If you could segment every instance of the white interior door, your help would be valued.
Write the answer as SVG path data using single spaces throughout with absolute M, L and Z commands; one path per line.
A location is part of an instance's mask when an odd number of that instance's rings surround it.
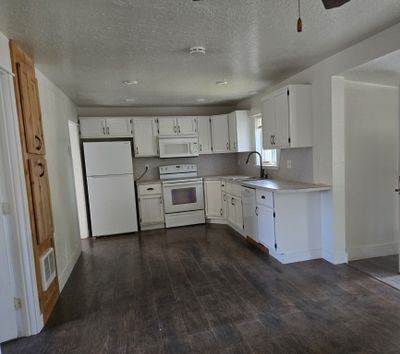
M 70 145 L 70 149 L 74 179 L 75 193 L 76 202 L 77 206 L 77 210 L 80 232 L 80 237 L 83 239 L 89 236 L 88 226 L 88 222 L 86 210 L 86 205 L 84 185 L 84 181 L 81 156 L 79 134 L 79 126 L 75 122 L 69 121 L 68 124 L 69 129 Z

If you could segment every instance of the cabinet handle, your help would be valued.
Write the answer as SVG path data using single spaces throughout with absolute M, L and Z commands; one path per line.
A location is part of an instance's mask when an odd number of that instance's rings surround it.
M 229 150 L 229 142 L 227 142 L 226 145 L 226 149 Z
M 146 189 L 148 190 L 146 191 L 153 191 L 155 189 L 151 187 L 150 187 Z
M 177 128 L 174 124 L 174 130 L 173 128 L 174 133 L 177 133 Z
M 41 169 L 41 171 L 39 175 L 39 177 L 43 177 L 45 173 L 45 171 L 44 167 L 42 163 L 38 163 L 38 165 Z
M 233 205 L 235 205 L 234 200 L 234 198 L 231 198 L 231 205 L 235 206 Z
M 275 137 L 277 136 L 273 135 L 273 145 L 275 145 L 276 144 L 275 139 Z
M 200 144 L 199 147 L 200 151 L 202 151 L 202 144 Z
M 181 130 L 179 125 L 178 128 L 178 133 L 181 133 Z
M 258 206 L 257 208 L 256 206 L 255 211 L 256 216 L 258 216 Z
M 35 149 L 39 151 L 39 149 L 40 151 L 42 147 L 42 143 L 41 138 L 37 135 L 33 136 L 35 137 L 35 141 L 37 141 L 37 146 L 36 144 Z
M 223 214 L 223 209 L 221 207 L 220 212 L 221 217 Z
M 263 195 L 262 194 L 261 199 L 265 199 L 265 196 Z
M 111 134 L 110 133 L 109 127 L 107 127 L 107 135 Z
M 136 154 L 139 154 L 139 149 L 137 145 L 136 148 Z
M 223 201 L 226 202 L 226 195 L 224 193 L 223 197 Z
M 273 145 L 273 137 L 271 134 L 270 139 L 270 144 Z
M 102 129 L 103 131 L 103 135 L 106 135 L 106 129 L 103 125 Z

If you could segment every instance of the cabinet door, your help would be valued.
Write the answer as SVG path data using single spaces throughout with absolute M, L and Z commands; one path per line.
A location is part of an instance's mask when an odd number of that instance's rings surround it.
M 177 129 L 178 135 L 186 135 L 184 136 L 191 135 L 197 135 L 197 117 L 177 117 Z
M 223 216 L 222 202 L 221 193 L 221 181 L 205 181 L 205 191 L 206 217 L 213 218 L 217 217 L 219 218 Z
M 162 136 L 173 136 L 177 135 L 177 129 L 176 118 L 174 117 L 162 117 L 158 118 L 158 123 L 159 135 Z
M 227 196 L 226 192 L 222 192 L 222 204 L 223 218 L 227 220 L 228 218 L 228 194 Z
M 275 227 L 274 212 L 272 208 L 264 207 L 266 206 L 257 205 L 258 221 L 258 228 L 259 242 L 269 249 L 274 251 L 275 247 Z
M 32 73 L 34 69 L 22 64 L 18 63 L 17 66 L 18 73 L 17 74 L 20 96 L 25 137 L 26 147 L 28 153 L 43 155 L 45 154 L 44 142 L 38 94 L 37 82 Z
M 198 117 L 198 123 L 199 145 L 199 154 L 208 154 L 212 153 L 211 146 L 211 126 L 210 117 L 206 116 L 208 117 Z
M 132 135 L 132 129 L 131 124 L 132 120 L 129 118 L 109 118 L 111 119 L 106 119 L 106 130 L 107 136 L 112 137 L 131 137 Z
M 235 206 L 235 224 L 238 229 L 244 229 L 243 215 L 243 211 L 241 198 L 234 198 Z
M 31 185 L 33 207 L 35 226 L 36 242 L 39 247 L 51 239 L 54 231 L 51 205 L 49 184 L 47 168 L 47 164 L 45 158 L 39 157 L 29 158 L 29 173 Z
M 144 157 L 157 156 L 158 154 L 157 135 L 156 118 L 145 117 L 141 118 L 133 118 L 133 129 L 134 145 L 135 157 Z
M 277 148 L 288 147 L 290 146 L 289 141 L 289 104 L 287 91 L 286 89 L 274 96 L 275 115 L 276 127 L 275 133 L 274 144 L 273 145 Z
M 229 152 L 229 136 L 228 119 L 228 115 L 217 115 L 211 117 L 211 121 L 212 143 L 212 149 L 214 153 L 224 153 Z
M 275 112 L 274 101 L 273 97 L 271 97 L 262 102 L 262 120 L 263 142 L 263 149 L 274 149 L 273 139 L 276 131 Z
M 81 137 L 84 138 L 101 138 L 106 136 L 106 120 L 103 118 L 87 118 L 83 119 L 84 118 L 80 119 L 80 127 Z
M 237 137 L 238 139 L 237 128 L 236 115 L 234 111 L 233 113 L 229 114 L 229 124 L 228 122 L 229 130 L 229 143 L 230 151 L 234 152 L 238 151 L 238 144 Z
M 161 195 L 150 195 L 148 196 L 140 196 L 139 199 L 140 223 L 143 225 L 160 224 L 164 222 L 163 200 Z

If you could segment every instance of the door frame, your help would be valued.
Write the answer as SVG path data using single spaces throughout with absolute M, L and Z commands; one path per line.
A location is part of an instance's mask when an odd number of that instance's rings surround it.
M 22 303 L 21 309 L 17 312 L 18 336 L 26 336 L 39 333 L 44 324 L 40 308 L 37 286 L 29 212 L 28 201 L 22 155 L 19 127 L 13 79 L 13 74 L 0 67 L 0 116 L 0 144 L 6 169 L 4 176 L 9 194 L 10 212 L 13 216 L 12 221 L 15 235 L 12 239 L 12 252 L 10 259 L 12 259 L 13 279 L 15 286 L 15 297 L 20 298 Z
M 76 122 L 69 120 L 68 123 L 69 134 L 70 150 L 72 170 L 74 179 L 74 189 L 77 208 L 77 215 L 79 223 L 80 235 L 80 239 L 85 239 L 89 237 L 89 225 L 87 213 L 87 206 L 85 192 L 85 188 L 83 167 L 81 149 L 79 135 L 79 126 Z M 77 134 L 78 138 L 77 144 L 73 138 L 73 134 Z

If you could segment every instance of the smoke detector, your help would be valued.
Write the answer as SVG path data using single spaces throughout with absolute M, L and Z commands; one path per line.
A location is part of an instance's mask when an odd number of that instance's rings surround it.
M 205 47 L 201 46 L 194 46 L 189 49 L 190 54 L 204 54 L 202 55 L 206 54 L 206 50 Z

